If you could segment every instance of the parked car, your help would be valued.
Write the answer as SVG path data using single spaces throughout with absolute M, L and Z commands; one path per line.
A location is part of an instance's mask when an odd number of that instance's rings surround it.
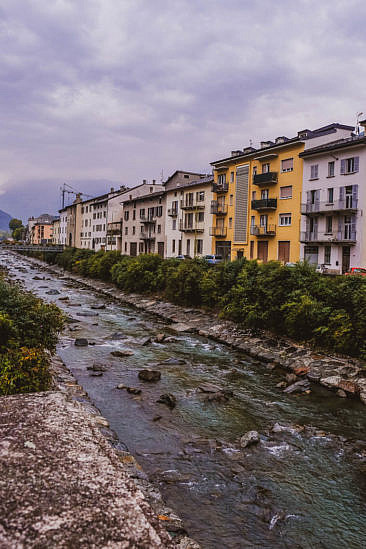
M 209 263 L 210 264 L 217 264 L 223 261 L 223 259 L 221 255 L 217 255 L 213 254 L 214 255 L 208 254 L 210 255 L 205 255 L 203 259 Z
M 353 275 L 366 276 L 366 268 L 362 267 L 352 267 L 349 272 L 346 272 L 345 274 L 346 276 L 351 275 Z
M 185 260 L 192 259 L 191 256 L 187 255 L 179 255 L 174 258 L 180 260 Z

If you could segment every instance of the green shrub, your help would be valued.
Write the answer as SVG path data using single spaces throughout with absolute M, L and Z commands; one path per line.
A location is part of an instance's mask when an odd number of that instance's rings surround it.
M 42 391 L 49 389 L 51 381 L 51 377 L 49 369 L 49 357 L 43 350 L 31 348 L 22 347 L 18 349 L 10 349 L 4 354 L 0 354 L 0 394 L 5 395 L 18 393 Z

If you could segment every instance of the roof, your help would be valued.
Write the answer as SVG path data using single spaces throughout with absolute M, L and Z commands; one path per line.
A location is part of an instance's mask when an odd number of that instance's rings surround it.
M 207 174 L 202 174 L 198 172 L 193 172 L 182 170 L 176 170 L 172 175 L 168 177 L 168 178 L 164 183 L 163 181 L 163 185 L 166 185 L 173 177 L 179 173 L 193 175 L 200 176 L 200 175 L 204 176 Z
M 124 199 L 123 204 L 127 204 L 133 202 L 141 201 L 146 200 L 152 198 L 157 198 L 166 194 L 166 191 L 162 190 L 154 193 L 148 193 L 144 195 L 139 196 L 131 199 L 125 200 Z
M 366 144 L 366 136 L 364 135 L 360 136 L 356 135 L 348 138 L 339 139 L 335 141 L 320 145 L 316 147 L 310 148 L 300 153 L 299 157 L 306 157 L 311 156 L 325 152 L 351 147 L 358 146 Z
M 200 179 L 181 184 L 175 188 L 171 189 L 165 192 L 172 192 L 189 187 L 200 186 L 198 185 L 213 183 L 214 179 L 213 175 L 207 175 L 207 176 Z

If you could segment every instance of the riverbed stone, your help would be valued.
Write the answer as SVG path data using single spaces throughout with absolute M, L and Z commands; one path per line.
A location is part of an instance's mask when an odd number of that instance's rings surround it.
M 347 397 L 347 393 L 343 390 L 342 389 L 338 389 L 337 393 L 337 397 L 338 396 L 342 398 L 346 398 Z
M 260 442 L 260 436 L 258 432 L 254 430 L 250 431 L 249 431 L 243 435 L 240 439 L 240 447 L 245 448 L 258 443 Z
M 169 328 L 170 329 L 178 333 L 192 333 L 198 330 L 188 324 L 182 323 L 174 323 L 170 325 Z
M 78 347 L 83 347 L 88 346 L 89 343 L 87 339 L 85 338 L 78 338 L 76 339 L 75 340 L 74 345 Z
M 45 293 L 48 295 L 58 295 L 61 293 L 56 289 L 52 289 L 48 291 Z
M 134 355 L 134 352 L 126 349 L 127 350 L 120 350 L 112 351 L 110 354 L 115 357 L 125 357 Z
M 165 404 L 167 406 L 171 409 L 175 408 L 176 404 L 176 398 L 173 394 L 169 393 L 165 393 L 167 394 L 162 394 L 157 401 L 159 403 Z
M 95 305 L 91 305 L 91 309 L 96 310 L 102 310 L 106 308 L 105 304 L 97 304 Z
M 326 378 L 322 378 L 320 379 L 320 383 L 327 388 L 332 389 L 338 389 L 342 380 L 341 376 L 337 375 L 335 376 L 331 376 Z
M 290 394 L 297 393 L 301 393 L 309 390 L 310 388 L 310 382 L 306 379 L 295 382 L 295 383 L 292 384 L 284 390 L 284 393 Z
M 199 385 L 198 389 L 200 392 L 207 393 L 217 393 L 221 391 L 221 389 L 219 386 L 209 383 L 203 383 Z
M 160 333 L 156 335 L 155 340 L 158 343 L 162 343 L 165 339 L 165 335 L 164 333 Z
M 76 312 L 77 316 L 84 317 L 93 317 L 98 316 L 98 313 L 91 311 L 82 311 L 77 313 Z
M 161 378 L 161 372 L 157 370 L 145 369 L 144 370 L 140 370 L 138 373 L 138 378 L 143 381 L 150 382 L 156 382 L 160 380 Z

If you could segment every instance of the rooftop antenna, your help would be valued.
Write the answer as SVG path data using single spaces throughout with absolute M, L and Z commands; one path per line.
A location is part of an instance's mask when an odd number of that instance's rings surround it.
M 359 112 L 358 114 L 357 112 L 356 123 L 356 135 L 359 135 L 360 133 L 360 127 L 359 122 L 360 118 L 363 114 L 363 112 Z

